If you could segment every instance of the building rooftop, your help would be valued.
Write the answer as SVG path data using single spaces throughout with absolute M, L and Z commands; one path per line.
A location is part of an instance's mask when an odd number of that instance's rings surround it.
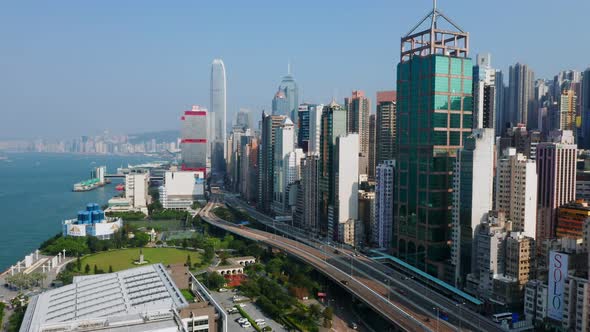
M 137 331 L 144 331 L 155 330 L 155 324 L 162 328 L 169 326 L 176 327 L 173 309 L 181 309 L 189 305 L 165 269 L 161 264 L 155 264 L 122 271 L 114 273 L 75 277 L 72 284 L 45 292 L 32 298 L 26 312 L 20 331 L 47 331 L 75 331 L 105 329 L 112 331 L 136 331 L 130 326 L 138 326 Z

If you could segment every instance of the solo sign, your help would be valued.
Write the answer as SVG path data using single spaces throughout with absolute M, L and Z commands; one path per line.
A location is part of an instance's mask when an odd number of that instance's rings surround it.
M 549 261 L 548 307 L 548 316 L 553 319 L 562 322 L 564 306 L 564 296 L 565 280 L 568 274 L 568 255 L 560 252 L 551 251 Z

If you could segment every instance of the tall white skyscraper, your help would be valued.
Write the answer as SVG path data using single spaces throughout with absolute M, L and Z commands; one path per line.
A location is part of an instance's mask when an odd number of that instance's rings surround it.
M 273 161 L 274 165 L 273 190 L 273 200 L 272 207 L 275 213 L 281 214 L 286 213 L 288 204 L 287 187 L 290 183 L 289 180 L 289 168 L 296 165 L 291 164 L 291 158 L 289 158 L 289 154 L 294 151 L 295 142 L 294 139 L 294 124 L 287 116 L 284 120 L 280 127 L 277 128 L 275 132 L 274 153 Z
M 494 129 L 489 127 L 484 129 L 475 129 L 472 134 L 466 139 L 464 147 L 458 150 L 453 177 L 451 261 L 455 269 L 455 281 L 456 285 L 462 284 L 466 275 L 471 272 L 476 258 L 472 256 L 474 236 L 477 228 L 488 219 L 488 212 L 493 209 L 494 146 Z
M 212 144 L 212 166 L 215 171 L 223 171 L 225 162 L 226 150 L 227 150 L 226 143 L 227 140 L 226 133 L 226 76 L 224 62 L 220 59 L 214 59 L 211 66 L 210 93 L 210 109 L 214 120 L 211 128 L 215 132 L 211 136 L 214 141 L 209 143 Z
M 329 208 L 330 210 L 328 219 L 329 227 L 329 235 L 335 239 L 342 241 L 344 234 L 339 234 L 342 229 L 341 224 L 345 224 L 349 221 L 354 221 L 358 219 L 358 192 L 359 184 L 358 179 L 359 175 L 358 160 L 358 154 L 360 150 L 359 138 L 359 134 L 348 134 L 337 137 L 334 154 L 335 199 L 335 204 Z

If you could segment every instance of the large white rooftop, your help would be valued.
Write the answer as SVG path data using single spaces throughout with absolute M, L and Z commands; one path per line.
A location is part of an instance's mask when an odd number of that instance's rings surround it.
M 188 304 L 161 263 L 129 269 L 114 273 L 75 277 L 72 284 L 56 289 L 45 292 L 32 298 L 26 312 L 20 332 L 80 331 L 99 330 L 103 329 L 111 331 L 162 331 L 175 326 L 173 308 L 179 309 L 188 306 Z

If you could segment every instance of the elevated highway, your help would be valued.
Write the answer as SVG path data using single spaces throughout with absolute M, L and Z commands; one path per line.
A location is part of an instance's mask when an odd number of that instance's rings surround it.
M 334 251 L 329 248 L 318 249 L 297 241 L 259 230 L 238 226 L 220 219 L 211 212 L 215 205 L 210 203 L 199 212 L 203 220 L 215 226 L 248 239 L 263 243 L 283 251 L 300 259 L 322 273 L 331 278 L 345 289 L 364 302 L 374 310 L 401 330 L 410 331 L 457 331 L 458 328 L 441 320 L 434 319 L 431 313 L 418 310 L 397 300 L 400 294 L 393 294 L 387 286 L 374 280 L 360 271 L 350 270 L 346 272 L 349 268 L 347 263 L 335 257 Z

